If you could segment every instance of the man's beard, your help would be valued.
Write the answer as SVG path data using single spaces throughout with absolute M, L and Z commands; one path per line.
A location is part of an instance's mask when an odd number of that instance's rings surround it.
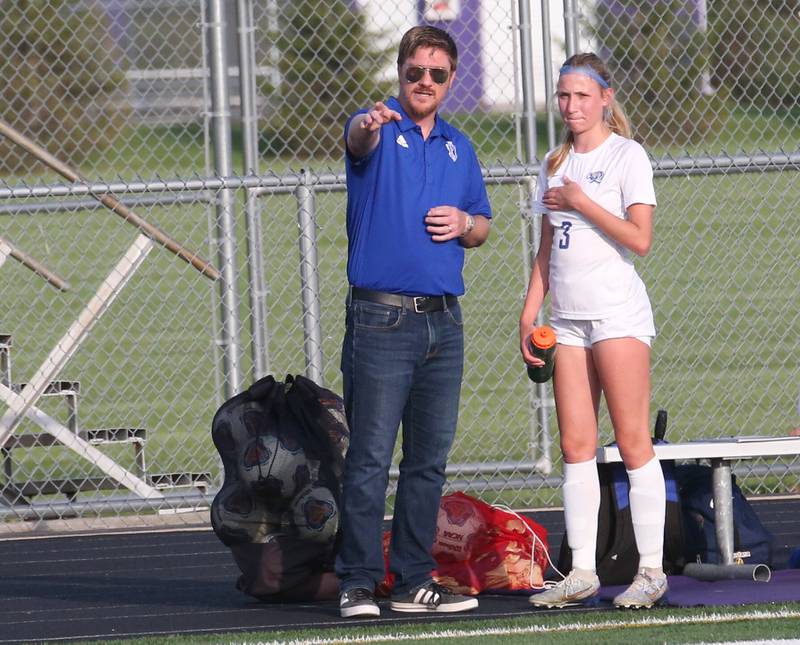
M 405 108 L 412 120 L 421 120 L 426 118 L 436 113 L 439 105 L 429 105 L 421 110 L 416 108 L 412 103 L 405 107 Z

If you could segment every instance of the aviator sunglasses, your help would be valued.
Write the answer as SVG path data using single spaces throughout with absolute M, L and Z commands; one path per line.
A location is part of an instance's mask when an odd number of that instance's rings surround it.
M 416 83 L 422 79 L 426 70 L 430 73 L 432 80 L 437 84 L 442 85 L 446 83 L 450 75 L 450 70 L 435 67 L 415 66 L 410 66 L 406 68 L 405 75 L 405 79 L 410 83 Z

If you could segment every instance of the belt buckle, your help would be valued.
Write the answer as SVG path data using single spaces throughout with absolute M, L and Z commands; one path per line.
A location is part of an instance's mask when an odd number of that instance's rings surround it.
M 414 309 L 415 313 L 424 313 L 425 311 L 420 307 L 423 307 L 428 298 L 427 296 L 417 296 L 413 297 Z

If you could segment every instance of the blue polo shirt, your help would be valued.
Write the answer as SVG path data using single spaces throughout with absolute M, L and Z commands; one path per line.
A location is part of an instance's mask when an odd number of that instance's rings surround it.
M 477 157 L 469 140 L 459 131 L 437 115 L 435 124 L 427 140 L 423 139 L 421 128 L 410 119 L 395 97 L 391 97 L 385 104 L 403 116 L 401 121 L 393 121 L 383 126 L 377 147 L 366 156 L 357 160 L 346 151 L 348 260 L 347 273 L 351 285 L 380 291 L 413 295 L 462 295 L 465 289 L 463 279 L 464 249 L 456 239 L 435 243 L 426 229 L 424 219 L 429 209 L 435 206 L 454 206 L 470 214 L 491 217 L 491 210 Z M 345 126 L 345 141 L 353 117 L 368 110 L 363 110 L 350 117 Z

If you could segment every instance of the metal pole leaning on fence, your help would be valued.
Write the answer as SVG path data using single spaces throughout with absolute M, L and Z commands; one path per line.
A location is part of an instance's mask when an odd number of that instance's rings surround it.
M 54 287 L 62 291 L 68 291 L 70 288 L 69 283 L 26 253 L 17 247 L 7 239 L 0 237 L 0 267 L 4 262 L 5 258 L 9 256 L 20 262 L 24 266 L 43 278 Z
M 219 274 L 213 266 L 195 253 L 188 250 L 156 227 L 145 220 L 110 194 L 92 193 L 92 196 L 112 211 L 135 226 L 146 235 L 191 265 L 208 278 L 215 280 L 219 279 Z M 89 183 L 83 176 L 33 141 L 0 119 L 0 133 L 7 138 L 24 149 L 60 175 L 74 183 Z

